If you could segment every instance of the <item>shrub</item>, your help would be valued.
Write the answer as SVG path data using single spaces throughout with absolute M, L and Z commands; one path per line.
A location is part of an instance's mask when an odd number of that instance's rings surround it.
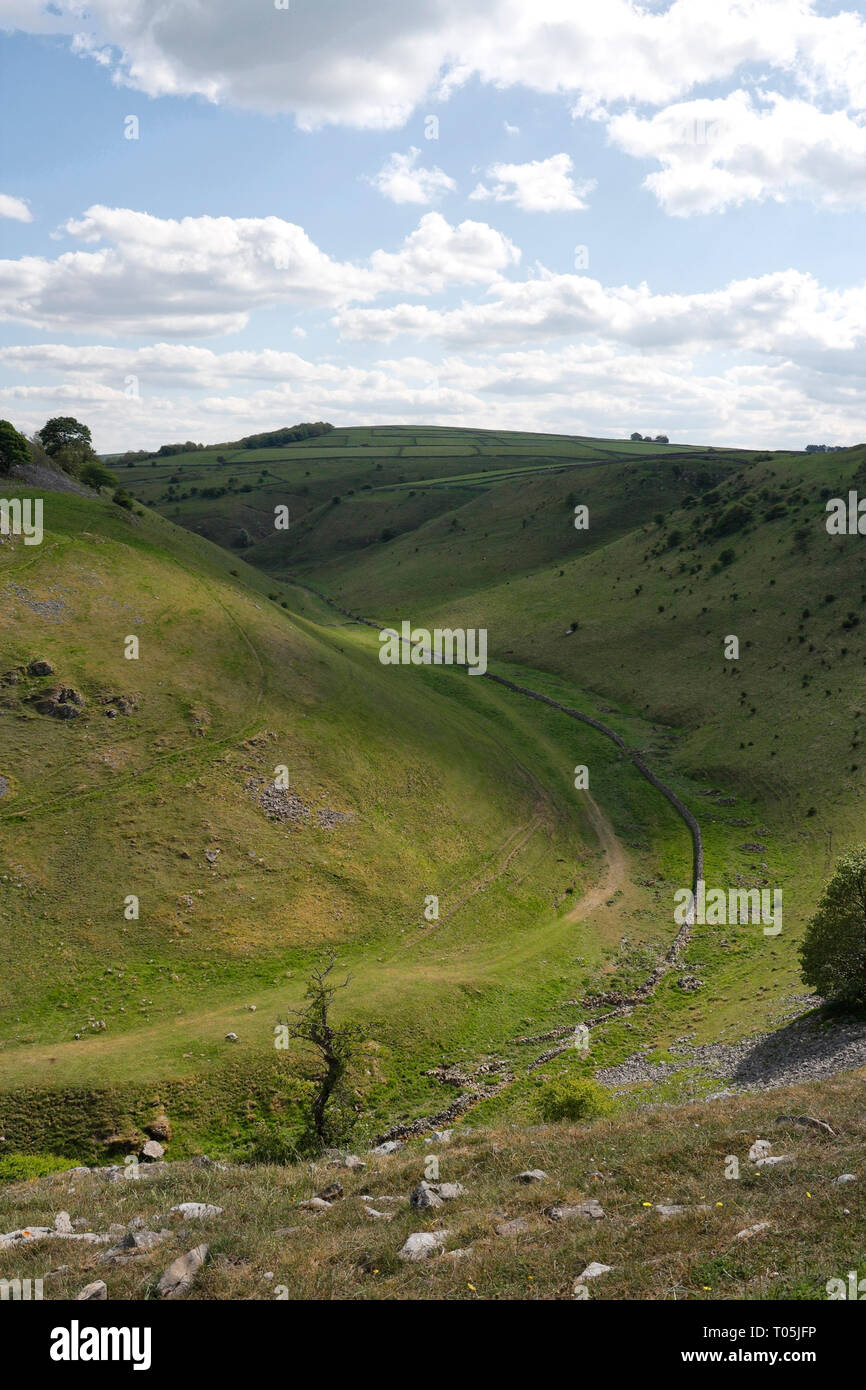
M 284 1165 L 298 1162 L 300 1157 L 295 1136 L 284 1126 L 270 1127 L 263 1122 L 257 1125 L 252 1138 L 242 1148 L 238 1156 L 240 1161 L 256 1165 Z
M 544 1084 L 538 1098 L 540 1115 L 545 1122 L 588 1120 L 610 1112 L 611 1102 L 607 1092 L 593 1080 L 585 1078 L 562 1077 Z
M 26 1154 L 11 1153 L 0 1157 L 0 1182 L 9 1182 L 28 1181 L 76 1166 L 77 1161 L 43 1153 L 30 1155 Z

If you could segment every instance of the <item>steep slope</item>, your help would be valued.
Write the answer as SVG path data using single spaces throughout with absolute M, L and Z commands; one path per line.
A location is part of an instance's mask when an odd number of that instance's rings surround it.
M 32 548 L 13 536 L 0 547 L 2 775 L 0 897 L 0 1069 L 2 1133 L 11 1141 L 79 1150 L 136 1109 L 136 1096 L 173 1081 L 193 1095 L 190 1134 L 230 1112 L 247 1086 L 251 1124 L 273 1093 L 273 1020 L 300 996 L 306 964 L 324 947 L 338 948 L 358 978 L 350 1007 L 374 1026 L 388 1057 L 371 1078 L 383 1118 L 397 1096 L 436 1089 L 418 1075 L 447 1048 L 498 1046 L 518 1031 L 528 1003 L 551 989 L 549 954 L 564 936 L 579 940 L 563 921 L 571 896 L 603 870 L 594 832 L 567 780 L 573 754 L 563 733 L 550 734 L 508 708 L 505 697 L 464 677 L 381 667 L 370 643 L 310 601 L 291 618 L 264 577 L 226 553 L 140 508 L 130 514 L 107 500 L 47 493 L 44 543 Z M 92 1127 L 56 1100 L 69 1087 L 136 1086 L 112 1105 L 94 1100 Z M 597 969 L 617 941 L 614 919 L 586 934 L 586 959 Z M 571 953 L 563 965 L 569 988 L 578 988 L 587 974 Z M 623 809 L 645 797 L 637 786 L 613 796 Z M 423 916 L 430 893 L 442 900 L 438 925 Z M 651 807 L 648 821 L 667 830 L 663 810 Z M 280 768 L 288 769 L 289 790 L 272 786 Z M 254 1071 L 269 1077 L 257 1090 L 249 1078 Z

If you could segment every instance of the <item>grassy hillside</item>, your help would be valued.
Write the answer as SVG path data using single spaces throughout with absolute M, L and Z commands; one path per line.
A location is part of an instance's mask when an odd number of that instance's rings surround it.
M 123 484 L 156 509 L 127 514 L 105 500 L 51 496 L 44 546 L 1 550 L 3 667 L 19 678 L 0 687 L 3 728 L 2 893 L 5 997 L 0 1005 L 0 1127 L 12 1148 L 94 1158 L 108 1131 L 138 1132 L 159 1101 L 177 1118 L 173 1157 L 207 1144 L 229 1154 L 265 1126 L 292 1130 L 292 1082 L 305 1060 L 273 1053 L 273 1021 L 298 999 L 308 966 L 322 947 L 335 947 L 354 978 L 341 1007 L 363 1024 L 368 1047 L 354 1078 L 363 1139 L 448 1106 L 455 1094 L 429 1071 L 458 1061 L 485 1123 L 535 1122 L 542 1075 L 608 1076 L 624 1109 L 718 1090 L 699 1047 L 776 1029 L 811 1006 L 799 977 L 797 946 L 835 853 L 864 838 L 858 726 L 866 707 L 860 617 L 866 593 L 858 538 L 826 535 L 824 501 L 866 483 L 863 449 L 813 457 L 537 435 L 404 428 L 341 430 L 280 449 L 205 450 L 122 469 Z M 376 631 L 352 622 L 341 609 L 392 623 L 488 628 L 491 669 L 613 727 L 699 817 L 709 885 L 783 888 L 783 933 L 697 925 L 682 960 L 639 1009 L 593 1028 L 590 1056 L 567 1051 L 540 1070 L 533 1061 L 593 1012 L 591 996 L 633 990 L 658 962 L 674 936 L 673 893 L 690 883 L 690 837 L 668 804 L 604 736 L 504 688 L 445 669 L 381 667 Z M 289 819 L 270 821 L 260 799 L 280 764 L 290 769 Z M 86 701 L 70 721 L 45 714 L 46 691 L 75 688 Z M 573 787 L 577 764 L 590 768 L 590 795 Z M 139 635 L 140 660 L 123 659 L 127 635 Z M 424 919 L 427 895 L 440 895 L 440 920 Z M 141 898 L 140 920 L 123 918 L 128 894 Z M 289 507 L 289 531 L 274 530 L 274 508 Z M 46 678 L 26 673 L 34 658 L 55 667 Z M 589 529 L 574 528 L 578 506 L 589 508 Z M 739 637 L 738 659 L 724 657 L 729 636 Z
M 799 989 L 796 946 L 835 854 L 863 838 L 863 813 L 859 753 L 866 684 L 860 624 L 866 593 L 859 536 L 827 536 L 825 500 L 866 484 L 866 449 L 811 456 L 464 431 L 460 432 L 334 431 L 296 460 L 294 448 L 281 451 L 282 488 L 307 480 L 288 534 L 274 532 L 267 514 L 247 555 L 273 574 L 314 585 L 345 608 L 389 622 L 488 628 L 492 667 L 572 704 L 594 710 L 645 752 L 699 815 L 707 843 L 709 883 L 783 887 L 786 924 L 781 938 L 740 947 L 749 960 L 736 966 L 714 932 L 697 933 L 692 954 L 715 994 L 690 1005 L 707 1034 L 757 1010 L 762 1020 Z M 179 504 L 185 523 L 203 530 L 216 522 L 194 497 Z M 240 498 L 228 493 L 216 502 L 225 528 Z M 575 506 L 588 507 L 589 529 L 574 528 Z M 733 635 L 739 640 L 739 659 L 726 659 L 725 643 Z
M 7 1146 L 92 1156 L 110 1133 L 144 1123 L 160 1090 L 177 1098 L 180 1148 L 206 1134 L 228 1145 L 285 1105 L 287 1080 L 300 1061 L 273 1053 L 273 1024 L 299 996 L 308 964 L 324 946 L 337 948 L 355 976 L 347 1007 L 365 1022 L 380 1056 L 359 1081 L 371 1129 L 401 1107 L 435 1108 L 441 1092 L 422 1072 L 447 1054 L 501 1049 L 543 1005 L 605 976 L 619 947 L 618 915 L 604 907 L 591 927 L 565 921 L 571 905 L 600 875 L 598 842 L 586 809 L 571 789 L 570 770 L 588 739 L 463 676 L 381 667 L 369 639 L 306 596 L 291 617 L 277 587 L 239 560 L 140 507 L 133 515 L 105 500 L 49 494 L 42 547 L 10 543 L 0 550 L 2 780 L 0 1126 Z M 644 836 L 637 863 L 655 837 L 686 863 L 686 839 L 638 777 L 620 778 L 612 754 L 603 751 L 609 813 Z M 261 800 L 280 765 L 288 768 L 290 785 L 271 820 Z M 422 912 L 429 893 L 440 896 L 440 921 L 430 924 Z M 645 938 L 665 943 L 665 925 L 648 921 Z M 138 660 L 124 658 L 129 636 L 140 639 Z M 132 896 L 139 899 L 139 918 L 127 916 Z
M 0 1228 L 53 1227 L 58 1211 L 65 1210 L 80 1230 L 106 1236 L 103 1245 L 37 1238 L 0 1253 L 0 1277 L 43 1279 L 45 1299 L 73 1298 L 87 1284 L 101 1278 L 111 1300 L 154 1298 L 161 1272 L 179 1255 L 203 1242 L 209 1254 L 190 1292 L 191 1299 L 525 1300 L 826 1300 L 828 1280 L 865 1276 L 862 1074 L 812 1086 L 584 1124 L 454 1130 L 451 1139 L 428 1138 L 387 1157 L 364 1153 L 365 1169 L 349 1171 L 337 1163 L 223 1168 L 174 1163 L 144 1168 L 139 1181 L 108 1182 L 103 1175 L 76 1172 L 8 1186 L 0 1192 Z M 432 1210 L 413 1210 L 408 1195 L 431 1169 L 430 1155 L 438 1159 L 440 1181 L 461 1185 L 463 1192 Z M 443 1231 L 441 1252 L 415 1264 L 398 1257 L 408 1235 Z M 146 1230 L 164 1233 L 153 1249 L 110 1252 L 135 1220 Z M 760 1169 L 747 1160 L 750 1146 L 761 1137 L 790 1162 Z M 777 1119 L 806 1108 L 829 1122 L 832 1134 Z M 298 1205 L 337 1181 L 343 1194 L 323 1210 L 304 1210 Z M 186 1201 L 211 1204 L 211 1214 L 187 1220 L 170 1209 Z M 523 1186 L 513 1177 L 532 1168 L 547 1177 Z M 595 1278 L 579 1278 L 592 1262 L 609 1268 Z M 836 1179 L 859 1168 L 861 1180 L 839 1185 Z M 681 1208 L 665 1216 L 657 1207 Z

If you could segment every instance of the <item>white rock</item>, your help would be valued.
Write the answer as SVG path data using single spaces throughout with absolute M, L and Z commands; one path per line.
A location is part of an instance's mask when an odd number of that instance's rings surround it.
M 439 1230 L 431 1232 L 421 1232 L 410 1235 L 399 1252 L 399 1258 L 405 1261 L 414 1262 L 426 1259 L 441 1251 L 449 1234 L 448 1230 Z
M 172 1207 L 168 1215 L 179 1215 L 187 1219 L 199 1219 L 220 1216 L 224 1210 L 221 1206 L 198 1202 L 185 1202 Z
M 403 1142 L 399 1140 L 387 1141 L 377 1146 L 370 1150 L 371 1153 L 379 1155 L 389 1155 L 397 1151 L 403 1146 Z
M 755 1162 L 766 1157 L 771 1153 L 772 1147 L 769 1141 L 762 1139 L 758 1139 L 751 1147 L 748 1154 L 749 1161 Z
M 591 1262 L 576 1279 L 575 1283 L 579 1284 L 589 1279 L 594 1279 L 612 1271 L 612 1267 L 599 1262 Z
M 735 1240 L 747 1239 L 759 1234 L 770 1228 L 770 1224 L 767 1220 L 755 1224 L 736 1233 Z
M 435 1190 L 440 1198 L 444 1201 L 454 1200 L 465 1194 L 465 1189 L 460 1183 L 440 1183 L 435 1185 Z
M 516 1182 L 520 1182 L 525 1184 L 544 1181 L 548 1180 L 548 1176 L 543 1170 L 537 1169 L 532 1170 L 526 1170 L 514 1176 L 512 1180 Z
M 773 1156 L 761 1158 L 757 1162 L 756 1167 L 760 1168 L 793 1163 L 795 1160 L 795 1156 L 791 1154 Z
M 73 1231 L 73 1225 L 69 1213 L 65 1211 L 61 1211 L 55 1216 L 54 1227 L 55 1231 L 66 1234 L 71 1234 Z
M 834 1180 L 834 1185 L 843 1185 L 857 1180 L 857 1175 L 850 1173 L 844 1173 Z

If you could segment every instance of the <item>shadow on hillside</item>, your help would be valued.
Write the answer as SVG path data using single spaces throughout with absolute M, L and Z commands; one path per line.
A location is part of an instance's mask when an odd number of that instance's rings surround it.
M 866 1014 L 840 1014 L 825 1010 L 817 1010 L 798 1018 L 758 1041 L 736 1064 L 730 1078 L 740 1086 L 778 1085 L 790 1081 L 811 1079 L 866 1065 Z

